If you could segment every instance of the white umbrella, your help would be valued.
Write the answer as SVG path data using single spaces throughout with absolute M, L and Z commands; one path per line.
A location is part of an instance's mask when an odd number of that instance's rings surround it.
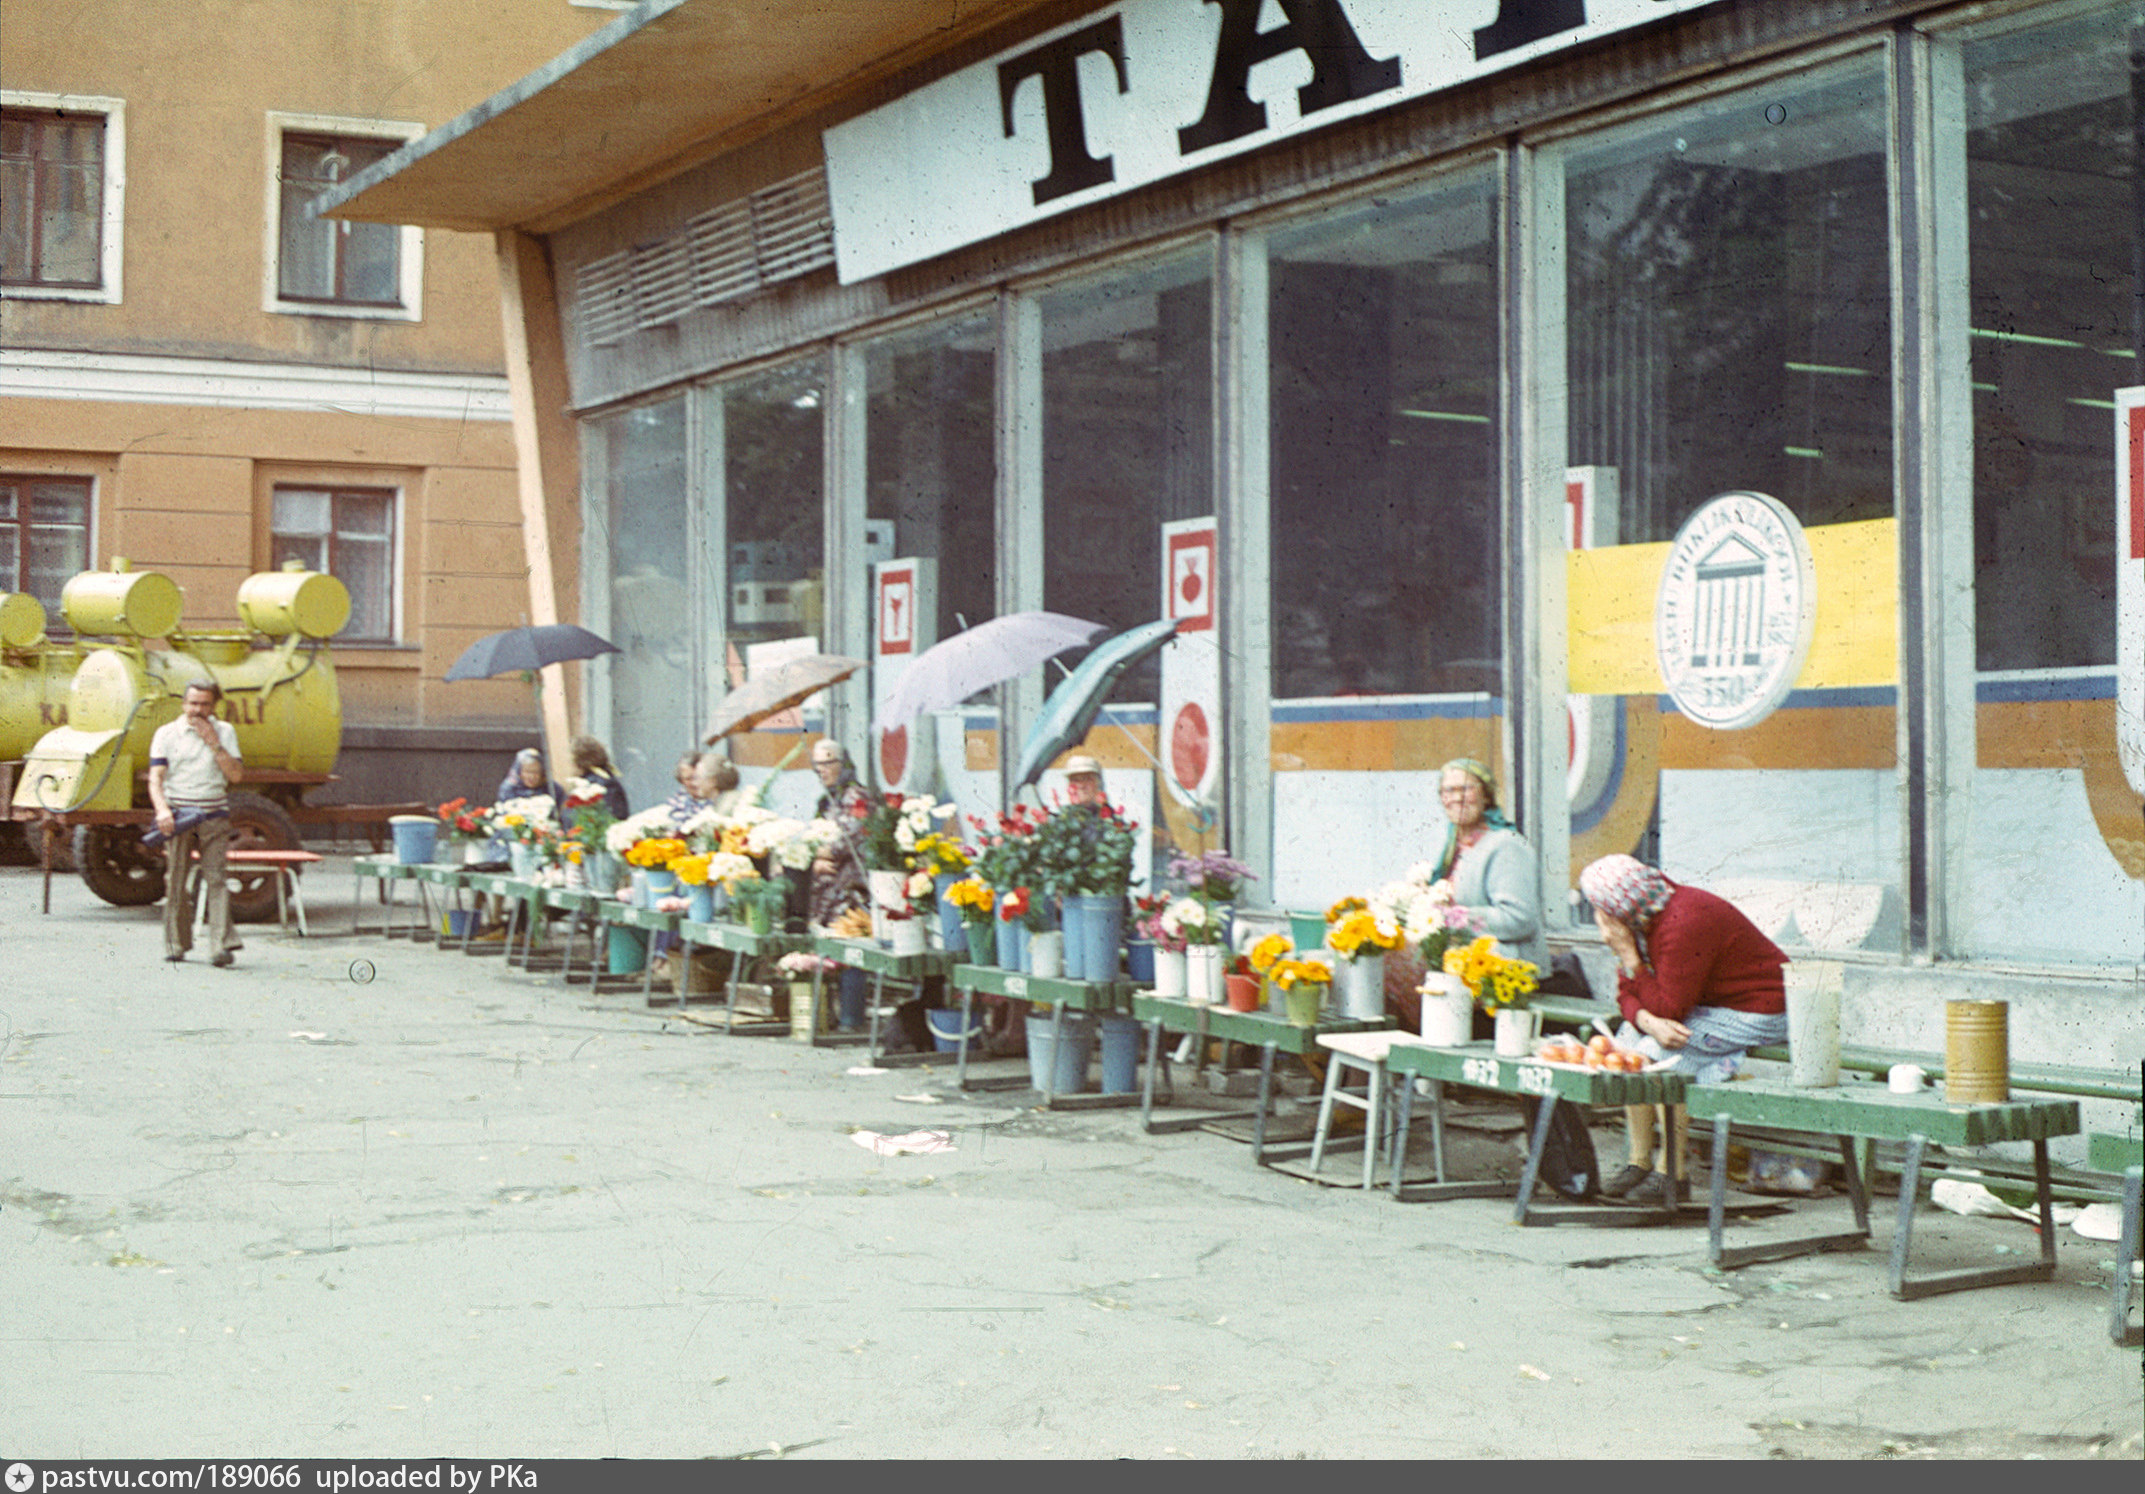
M 980 691 L 1023 674 L 1061 652 L 1084 645 L 1108 631 L 1105 625 L 1054 613 L 1037 611 L 1017 613 L 986 621 L 930 648 L 911 662 L 874 717 L 873 727 L 883 731 L 904 724 L 927 711 L 950 709 Z

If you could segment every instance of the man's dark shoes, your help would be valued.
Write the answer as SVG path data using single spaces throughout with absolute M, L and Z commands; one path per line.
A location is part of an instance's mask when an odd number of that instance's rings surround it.
M 164 958 L 166 962 L 173 963 L 179 963 L 185 961 L 185 951 L 173 953 L 167 953 Z
M 234 964 L 234 954 L 229 950 L 220 950 L 212 956 L 211 963 L 218 968 L 228 968 Z
M 1652 1175 L 1652 1169 L 1640 1164 L 1631 1163 L 1625 1165 L 1619 1172 L 1605 1181 L 1599 1191 L 1602 1197 L 1621 1198 L 1630 1193 L 1632 1189 Z
M 1623 1196 L 1624 1203 L 1628 1205 L 1661 1209 L 1667 1207 L 1668 1180 L 1665 1174 L 1656 1171 L 1648 1173 L 1644 1179 L 1632 1187 Z M 1688 1178 L 1678 1179 L 1675 1192 L 1677 1203 L 1688 1202 L 1691 1196 L 1690 1182 Z

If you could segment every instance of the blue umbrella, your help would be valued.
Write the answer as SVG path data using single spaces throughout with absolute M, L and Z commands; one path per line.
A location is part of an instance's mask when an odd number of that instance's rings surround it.
M 537 670 L 550 664 L 589 659 L 605 653 L 622 652 L 616 645 L 581 627 L 569 623 L 518 627 L 484 637 L 471 644 L 444 674 L 445 681 L 480 679 L 512 672 Z
M 1160 619 L 1111 637 L 1093 649 L 1052 692 L 1024 744 L 1012 788 L 1016 790 L 1035 781 L 1050 762 L 1086 737 L 1116 681 L 1134 664 L 1150 656 L 1175 637 L 1178 620 Z

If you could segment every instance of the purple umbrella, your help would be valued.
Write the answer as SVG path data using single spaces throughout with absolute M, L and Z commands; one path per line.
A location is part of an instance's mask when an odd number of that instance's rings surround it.
M 1037 611 L 1017 613 L 986 621 L 930 648 L 911 662 L 874 717 L 874 729 L 884 731 L 904 724 L 924 712 L 950 709 L 980 691 L 1026 673 L 1060 652 L 1085 645 L 1109 630 L 1104 625 L 1054 613 Z

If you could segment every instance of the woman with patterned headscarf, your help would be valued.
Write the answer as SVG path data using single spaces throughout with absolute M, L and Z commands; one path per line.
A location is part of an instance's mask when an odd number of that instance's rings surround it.
M 1596 924 L 1619 965 L 1618 1002 L 1626 1021 L 1618 1039 L 1672 1065 L 1696 1083 L 1717 1083 L 1733 1075 L 1749 1048 L 1787 1041 L 1783 952 L 1730 902 L 1698 888 L 1681 885 L 1626 854 L 1597 859 L 1580 874 L 1579 889 L 1594 910 Z M 1667 1202 L 1667 1177 L 1653 1166 L 1656 1106 L 1626 1107 L 1630 1128 L 1630 1163 L 1604 1186 L 1603 1193 L 1657 1206 Z M 1678 1199 L 1690 1196 L 1686 1155 L 1687 1111 L 1670 1106 Z
M 1440 771 L 1440 804 L 1448 821 L 1445 844 L 1433 867 L 1433 890 L 1470 913 L 1482 930 L 1497 940 L 1507 955 L 1527 960 L 1546 972 L 1550 967 L 1542 928 L 1537 855 L 1497 804 L 1497 783 L 1488 766 L 1465 756 L 1446 763 Z

